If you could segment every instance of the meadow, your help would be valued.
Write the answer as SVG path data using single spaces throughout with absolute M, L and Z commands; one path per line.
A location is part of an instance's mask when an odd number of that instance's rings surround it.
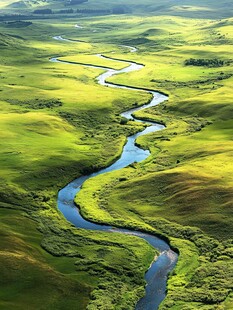
M 100 233 L 91 234 L 76 230 L 61 217 L 56 208 L 57 191 L 69 181 L 82 173 L 95 170 L 110 163 L 120 155 L 125 139 L 125 132 L 132 133 L 140 129 L 141 125 L 132 123 L 122 127 L 119 112 L 128 108 L 137 101 L 142 104 L 149 99 L 147 94 L 138 99 L 138 94 L 125 91 L 111 91 L 97 85 L 93 79 L 103 71 L 81 67 L 77 70 L 68 65 L 49 63 L 49 57 L 61 54 L 77 54 L 77 45 L 72 44 L 67 48 L 67 44 L 58 42 L 52 39 L 49 26 L 38 23 L 24 30 L 24 37 L 14 38 L 19 29 L 2 27 L 1 68 L 1 195 L 2 246 L 1 259 L 1 306 L 5 309 L 22 309 L 26 304 L 28 308 L 67 309 L 74 308 L 78 301 L 80 309 L 85 308 L 90 298 L 90 293 L 94 287 L 104 286 L 110 277 L 112 287 L 122 284 L 117 275 L 122 274 L 124 278 L 128 272 L 130 281 L 121 287 L 127 303 L 142 293 L 143 277 L 144 271 L 150 263 L 154 253 L 146 243 L 140 242 L 144 251 L 131 244 L 131 238 L 125 237 L 130 247 L 121 244 L 122 236 L 114 236 L 110 243 L 107 235 Z M 79 48 L 82 55 L 90 50 L 90 44 L 81 44 Z M 106 65 L 115 67 L 115 62 L 106 61 Z M 113 262 L 111 252 L 119 259 Z M 130 267 L 127 260 L 132 256 Z M 73 237 L 71 242 L 68 231 Z M 132 271 L 138 269 L 137 275 Z M 111 127 L 112 134 L 108 135 Z M 60 31 L 55 28 L 54 33 Z M 115 147 L 111 144 L 115 140 Z M 128 296 L 130 290 L 132 297 Z
M 93 221 L 138 229 L 165 236 L 180 253 L 179 261 L 168 282 L 168 294 L 160 309 L 231 309 L 233 305 L 232 296 L 232 200 L 232 86 L 233 73 L 232 64 L 233 22 L 232 18 L 216 20 L 168 16 L 123 16 L 85 17 L 79 21 L 84 29 L 74 29 L 77 20 L 33 21 L 32 25 L 21 28 L 2 23 L 0 27 L 0 92 L 1 96 L 0 131 L 0 145 L 1 177 L 0 181 L 1 243 L 1 290 L 0 307 L 7 309 L 77 309 L 133 309 L 136 302 L 144 292 L 144 275 L 155 254 L 152 248 L 145 242 L 135 237 L 101 232 L 88 232 L 71 226 L 56 209 L 57 191 L 74 178 L 108 165 L 119 157 L 127 136 L 143 128 L 138 122 L 123 123 L 119 113 L 131 107 L 149 102 L 150 95 L 140 92 L 105 88 L 98 85 L 94 80 L 103 70 L 88 68 L 81 65 L 87 63 L 119 69 L 125 65 L 109 59 L 100 59 L 94 55 L 99 53 L 115 58 L 143 63 L 146 67 L 139 71 L 112 77 L 111 82 L 157 90 L 169 94 L 169 100 L 159 106 L 138 113 L 136 117 L 163 122 L 167 125 L 164 131 L 140 137 L 136 143 L 151 150 L 151 156 L 144 162 L 132 165 L 120 171 L 100 176 L 86 182 L 76 200 L 83 216 Z M 194 66 L 184 65 L 188 59 L 216 59 L 224 61 L 222 67 Z M 81 64 L 75 66 L 49 62 L 50 57 L 56 57 Z M 86 42 L 61 42 L 51 39 L 56 35 Z M 137 46 L 138 53 L 130 53 L 121 44 Z
M 158 16 L 158 15 L 162 16 L 166 15 L 171 16 L 181 16 L 189 18 L 212 18 L 216 19 L 223 18 L 227 18 L 232 16 L 233 8 L 232 1 L 226 0 L 223 3 L 216 0 L 206 0 L 202 1 L 198 0 L 191 0 L 180 2 L 176 2 L 169 0 L 157 0 L 156 2 L 149 0 L 145 0 L 142 2 L 139 0 L 118 0 L 117 2 L 113 0 L 103 0 L 96 2 L 96 0 L 81 1 L 57 0 L 2 0 L 0 6 L 0 12 L 8 14 L 14 13 L 29 14 L 31 15 L 36 9 L 43 10 L 47 9 L 52 10 L 53 14 L 57 14 L 61 11 L 60 15 L 71 18 L 73 16 L 78 17 L 98 15 L 123 14 L 130 14 L 144 16 Z M 64 11 L 72 9 L 72 13 L 65 13 Z M 47 18 L 50 19 L 52 18 L 51 14 L 48 14 Z M 72 5 L 69 4 L 73 1 Z
M 129 56 L 117 54 L 113 56 L 122 59 L 129 59 L 139 62 L 143 58 L 145 68 L 138 73 L 116 76 L 110 80 L 119 84 L 141 87 L 143 80 L 143 86 L 150 89 L 156 89 L 169 93 L 169 101 L 155 108 L 148 109 L 135 115 L 140 118 L 164 122 L 167 126 L 165 131 L 140 137 L 136 143 L 151 150 L 151 156 L 143 163 L 126 169 L 87 181 L 75 201 L 81 209 L 83 216 L 93 221 L 134 228 L 139 228 L 164 234 L 171 237 L 181 237 L 195 244 L 185 243 L 172 239 L 173 244 L 179 248 L 181 255 L 177 268 L 169 283 L 173 302 L 166 300 L 161 308 L 181 309 L 189 299 L 191 309 L 214 309 L 218 303 L 220 308 L 229 307 L 230 276 L 227 272 L 231 256 L 224 258 L 220 249 L 224 243 L 223 253 L 230 251 L 230 241 L 232 237 L 231 205 L 232 169 L 232 130 L 231 126 L 233 113 L 230 99 L 232 95 L 230 87 L 232 79 L 231 51 L 232 31 L 226 32 L 232 21 L 226 20 L 218 22 L 198 20 L 194 20 L 184 27 L 186 20 L 182 18 L 157 18 L 144 19 L 140 26 L 141 18 L 134 18 L 120 21 L 123 30 L 130 24 L 130 32 L 121 33 L 119 25 L 111 19 L 111 37 L 116 32 L 116 39 L 123 38 L 124 44 L 133 44 L 132 36 L 136 36 L 147 43 L 139 45 L 139 52 Z M 229 60 L 220 67 L 186 66 L 185 60 L 190 58 L 203 59 L 216 59 Z M 225 277 L 224 284 L 219 285 L 217 278 Z M 189 254 L 191 250 L 195 253 L 199 252 L 198 258 Z M 108 38 L 108 30 L 105 24 L 103 31 Z M 140 31 L 148 23 L 146 32 Z M 199 288 L 203 276 L 202 290 Z M 137 29 L 132 24 L 140 25 Z M 153 47 L 151 42 L 157 42 Z M 186 225 L 186 229 L 179 226 Z M 214 44 L 209 41 L 211 37 Z

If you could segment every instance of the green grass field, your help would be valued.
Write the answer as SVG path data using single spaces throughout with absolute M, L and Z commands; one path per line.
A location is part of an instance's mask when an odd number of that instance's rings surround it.
M 76 201 L 85 217 L 97 222 L 144 230 L 165 235 L 180 252 L 179 261 L 168 282 L 168 294 L 160 309 L 179 309 L 227 310 L 233 308 L 232 289 L 232 181 L 232 115 L 232 91 L 233 69 L 232 65 L 233 19 L 200 19 L 204 14 L 210 18 L 218 14 L 221 18 L 229 14 L 223 5 L 217 14 L 218 3 L 192 1 L 182 6 L 171 4 L 173 8 L 160 8 L 162 16 L 149 16 L 132 1 L 127 1 L 127 5 L 135 9 L 135 15 L 96 16 L 64 20 L 35 20 L 31 26 L 0 23 L 0 92 L 1 96 L 0 131 L 0 184 L 1 246 L 0 308 L 7 309 L 133 309 L 136 302 L 144 292 L 144 274 L 156 254 L 147 243 L 135 237 L 99 232 L 87 232 L 70 225 L 56 209 L 57 191 L 77 176 L 108 165 L 119 157 L 127 136 L 141 129 L 142 125 L 136 122 L 121 123 L 120 112 L 133 106 L 146 103 L 150 98 L 149 94 L 133 91 L 105 88 L 96 84 L 95 79 L 103 70 L 87 68 L 81 65 L 87 63 L 118 69 L 125 67 L 123 63 L 96 57 L 98 53 L 111 57 L 143 63 L 145 67 L 140 71 L 116 76 L 110 81 L 122 84 L 159 90 L 169 94 L 169 100 L 156 107 L 137 113 L 137 117 L 165 122 L 166 130 L 138 138 L 138 142 L 142 147 L 150 149 L 151 155 L 146 161 L 126 168 L 120 171 L 103 175 L 86 182 Z M 184 65 L 188 59 L 215 60 L 222 61 L 220 66 L 196 66 Z M 48 62 L 54 56 L 80 64 L 75 66 Z M 56 35 L 87 42 L 83 43 L 58 42 L 51 38 Z M 139 52 L 131 53 L 119 44 L 136 46 Z M 156 5 L 148 0 L 147 12 Z M 84 29 L 73 28 L 78 21 Z M 91 7 L 92 0 L 80 7 Z M 98 8 L 107 4 L 102 1 Z
M 70 1 L 66 0 L 2 0 L 0 6 L 0 10 L 5 13 L 18 12 L 25 14 L 31 13 L 36 9 L 50 9 L 56 13 L 60 10 L 74 9 L 72 15 L 82 16 L 85 15 L 102 15 L 120 12 L 126 14 L 141 15 L 156 15 L 183 16 L 189 18 L 216 18 L 214 19 L 232 17 L 233 6 L 231 0 L 225 0 L 223 3 L 216 0 L 206 0 L 202 1 L 198 0 L 189 0 L 181 2 L 176 2 L 169 0 L 157 0 L 156 2 L 149 0 L 145 0 L 142 2 L 139 0 L 118 0 L 117 2 L 113 0 L 102 0 L 98 2 L 95 0 L 91 0 L 78 4 L 74 3 L 70 5 Z M 82 10 L 86 9 L 94 12 L 86 14 L 88 13 L 76 14 L 77 9 Z M 100 10 L 106 11 L 108 12 L 97 12 Z M 72 14 L 66 14 L 66 16 L 70 16 Z

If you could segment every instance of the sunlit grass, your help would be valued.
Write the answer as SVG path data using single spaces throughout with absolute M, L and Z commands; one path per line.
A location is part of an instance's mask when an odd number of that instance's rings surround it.
M 161 308 L 178 309 L 189 306 L 195 309 L 213 309 L 219 303 L 221 307 L 231 307 L 232 302 L 228 294 L 231 276 L 229 261 L 231 250 L 228 239 L 232 231 L 231 215 L 232 193 L 232 63 L 216 68 L 185 66 L 184 60 L 191 58 L 232 60 L 232 32 L 231 19 L 222 21 L 180 18 L 167 16 L 156 17 L 122 16 L 93 17 L 79 20 L 85 28 L 78 30 L 73 27 L 77 20 L 61 21 L 57 20 L 37 22 L 22 30 L 2 25 L 1 70 L 0 88 L 1 92 L 0 139 L 1 180 L 2 232 L 4 236 L 4 261 L 3 278 L 3 300 L 1 306 L 5 309 L 30 304 L 37 309 L 44 299 L 48 300 L 48 308 L 70 309 L 79 301 L 81 310 L 90 302 L 90 292 L 94 290 L 92 301 L 93 308 L 99 302 L 108 309 L 115 306 L 114 302 L 129 310 L 143 293 L 143 276 L 155 253 L 150 246 L 141 240 L 122 235 L 83 231 L 74 229 L 62 217 L 56 208 L 56 197 L 58 189 L 80 174 L 92 171 L 109 164 L 120 155 L 126 136 L 141 128 L 135 121 L 122 126 L 119 113 L 135 105 L 147 102 L 150 96 L 141 92 L 107 88 L 97 85 L 95 79 L 103 70 L 50 62 L 51 57 L 58 56 L 65 60 L 104 66 L 120 69 L 124 64 L 96 57 L 99 52 L 111 57 L 139 62 L 146 66 L 140 71 L 116 76 L 110 80 L 122 84 L 160 90 L 169 94 L 169 100 L 158 107 L 139 112 L 137 116 L 164 121 L 167 127 L 164 131 L 141 137 L 137 142 L 151 151 L 151 156 L 144 162 L 114 173 L 100 176 L 86 182 L 76 199 L 83 215 L 93 221 L 144 230 L 165 235 L 180 252 L 179 262 L 168 283 L 168 296 Z M 54 41 L 51 36 L 60 35 L 70 38 L 94 43 L 73 43 Z M 138 47 L 138 52 L 132 53 L 118 44 L 124 44 Z M 18 211 L 27 210 L 27 219 Z M 200 280 L 204 289 L 198 287 Z M 28 282 L 33 287 L 30 291 Z

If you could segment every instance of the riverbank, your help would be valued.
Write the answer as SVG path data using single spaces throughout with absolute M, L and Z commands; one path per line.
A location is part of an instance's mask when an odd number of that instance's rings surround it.
M 232 230 L 229 204 L 232 196 L 231 133 L 231 65 L 217 68 L 183 66 L 186 58 L 230 58 L 231 20 L 214 21 L 185 19 L 172 17 L 144 18 L 144 23 L 140 24 L 140 17 L 122 17 L 120 23 L 117 18 L 91 19 L 98 32 L 93 33 L 86 27 L 90 21 L 82 19 L 83 30 L 78 30 L 73 26 L 77 21 L 38 22 L 23 29 L 6 28 L 1 24 L 2 59 L 1 68 L 1 134 L 1 187 L 2 267 L 1 305 L 5 309 L 11 309 L 13 304 L 23 308 L 31 304 L 33 308 L 43 307 L 45 299 L 48 308 L 69 309 L 76 306 L 78 299 L 80 309 L 85 309 L 90 302 L 99 301 L 109 309 L 115 305 L 131 309 L 136 299 L 143 294 L 144 274 L 154 257 L 152 248 L 140 239 L 135 247 L 130 236 L 113 236 L 109 241 L 109 234 L 102 232 L 87 232 L 76 229 L 63 220 L 56 208 L 57 191 L 77 176 L 103 167 L 111 157 L 111 163 L 120 153 L 125 141 L 124 132 L 128 136 L 138 131 L 143 125 L 129 121 L 124 125 L 120 112 L 147 102 L 151 97 L 140 92 L 106 88 L 96 85 L 94 80 L 103 70 L 80 68 L 74 71 L 73 66 L 49 64 L 48 59 L 54 55 L 87 55 L 93 64 L 97 64 L 100 59 L 93 55 L 102 53 L 108 56 L 142 62 L 147 66 L 142 71 L 116 77 L 113 82 L 128 85 L 168 91 L 170 100 L 156 107 L 137 113 L 141 117 L 163 121 L 167 128 L 161 133 L 153 133 L 139 138 L 137 144 L 151 151 L 151 156 L 142 164 L 132 165 L 125 170 L 123 175 L 102 176 L 101 180 L 84 188 L 85 199 L 90 201 L 93 210 L 103 209 L 115 222 L 123 220 L 122 225 L 133 222 L 141 229 L 148 227 L 167 237 L 180 251 L 179 262 L 168 282 L 168 295 L 160 308 L 176 309 L 188 306 L 192 309 L 201 309 L 221 307 L 231 308 L 231 247 L 229 235 Z M 50 38 L 62 32 L 66 37 L 94 42 L 90 44 L 60 42 Z M 135 43 L 135 37 L 141 37 L 136 54 L 125 48 L 118 49 L 117 44 L 125 43 L 131 45 Z M 114 62 L 107 60 L 108 66 L 114 68 Z M 121 31 L 130 28 L 133 32 Z M 219 38 L 218 32 L 226 37 Z M 222 79 L 222 71 L 227 78 Z M 95 204 L 92 196 L 95 191 Z
M 78 212 L 73 213 L 75 206 L 74 201 L 77 194 L 81 189 L 83 185 L 87 180 L 97 176 L 127 167 L 131 164 L 145 160 L 151 154 L 147 151 L 141 150 L 135 145 L 137 137 L 156 131 L 164 129 L 164 126 L 151 122 L 149 127 L 138 133 L 132 136 L 128 137 L 127 142 L 123 149 L 121 157 L 113 164 L 109 167 L 89 175 L 80 177 L 68 185 L 64 189 L 59 192 L 58 199 L 58 207 L 68 221 L 75 225 L 76 227 L 90 230 L 94 230 L 114 232 L 137 236 L 145 240 L 156 249 L 160 251 L 159 257 L 151 263 L 151 265 L 146 274 L 147 285 L 146 286 L 146 295 L 136 304 L 136 309 L 144 309 L 153 310 L 158 309 L 160 304 L 166 296 L 166 282 L 168 275 L 174 267 L 177 261 L 177 254 L 171 250 L 167 244 L 157 237 L 137 231 L 137 226 L 133 230 L 129 230 L 107 226 L 110 223 L 106 222 L 99 225 L 81 217 L 82 209 L 79 215 Z M 106 83 L 106 78 L 119 74 L 140 70 L 143 66 L 134 62 L 128 62 L 128 67 L 120 70 L 115 70 L 107 68 L 108 70 L 97 78 L 100 85 L 109 87 L 108 86 L 120 89 L 134 90 L 135 89 L 125 86 L 118 86 Z M 151 101 L 146 105 L 128 111 L 121 114 L 121 115 L 129 120 L 137 120 L 133 117 L 133 113 L 154 106 L 167 99 L 168 98 L 151 90 L 152 97 Z M 52 57 L 51 62 L 63 63 L 66 62 Z M 92 65 L 91 67 L 99 69 L 101 67 Z M 73 62 L 67 61 L 68 64 L 76 64 Z M 90 218 L 90 214 L 86 213 L 86 217 Z M 105 58 L 105 56 L 99 55 L 100 58 Z M 90 63 L 84 65 L 90 67 Z M 138 88 L 138 90 L 144 91 L 146 90 Z M 102 69 L 106 69 L 106 67 L 102 67 Z

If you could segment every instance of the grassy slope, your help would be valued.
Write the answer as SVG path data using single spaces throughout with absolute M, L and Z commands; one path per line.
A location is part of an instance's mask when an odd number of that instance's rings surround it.
M 144 271 L 149 265 L 154 254 L 150 247 L 145 242 L 139 241 L 140 249 L 132 244 L 132 238 L 114 235 L 109 242 L 109 236 L 101 233 L 91 233 L 74 230 L 56 211 L 56 192 L 70 180 L 84 172 L 104 165 L 119 156 L 125 138 L 123 134 L 126 130 L 120 124 L 119 112 L 137 102 L 142 103 L 148 100 L 148 95 L 142 96 L 139 102 L 137 93 L 125 91 L 111 91 L 96 85 L 94 79 L 102 71 L 60 64 L 53 64 L 48 61 L 50 56 L 68 54 L 89 53 L 91 46 L 87 44 L 69 45 L 52 40 L 50 34 L 61 31 L 44 25 L 36 24 L 20 30 L 2 26 L 1 51 L 1 150 L 0 154 L 1 166 L 1 255 L 1 307 L 8 309 L 16 308 L 45 309 L 71 309 L 77 307 L 77 299 L 80 309 L 85 308 L 90 298 L 90 292 L 99 284 L 102 289 L 106 286 L 111 291 L 116 285 L 121 290 L 125 305 L 143 293 L 141 289 Z M 133 123 L 127 125 L 126 132 L 131 133 L 141 127 Z M 106 293 L 106 305 L 111 309 L 111 301 Z M 115 62 L 106 61 L 106 65 L 115 67 Z M 109 50 L 108 46 L 102 46 L 101 51 Z M 108 129 L 113 128 L 113 134 L 109 136 Z M 112 252 L 118 258 L 113 261 Z M 114 300 L 123 301 L 117 295 Z M 92 48 L 95 53 L 99 52 L 98 48 Z M 122 243 L 122 237 L 127 241 Z M 112 147 L 113 140 L 116 147 Z M 133 275 L 135 268 L 137 273 Z
M 133 132 L 136 125 L 128 124 L 124 129 L 119 124 L 119 111 L 128 107 L 138 100 L 138 93 L 104 89 L 94 84 L 93 80 L 98 74 L 96 70 L 79 68 L 75 70 L 72 66 L 48 63 L 48 57 L 55 55 L 70 55 L 72 60 L 99 64 L 103 61 L 90 55 L 100 52 L 132 60 L 145 62 L 146 68 L 138 74 L 117 77 L 116 81 L 127 84 L 137 85 L 160 89 L 170 93 L 170 101 L 160 108 L 141 113 L 142 117 L 166 120 L 167 130 L 159 134 L 141 138 L 140 143 L 151 148 L 152 155 L 147 162 L 122 172 L 126 178 L 125 182 L 120 181 L 121 174 L 113 174 L 87 183 L 81 196 L 77 198 L 86 216 L 120 225 L 138 227 L 166 234 L 181 253 L 177 268 L 169 283 L 169 295 L 162 308 L 230 309 L 232 304 L 228 295 L 231 281 L 229 258 L 232 254 L 227 240 L 230 232 L 229 207 L 232 195 L 229 189 L 231 185 L 230 174 L 231 131 L 230 79 L 218 80 L 222 72 L 231 74 L 231 67 L 207 69 L 200 67 L 183 67 L 183 61 L 189 57 L 204 58 L 219 57 L 228 59 L 232 35 L 231 20 L 219 22 L 203 21 L 190 21 L 174 18 L 118 18 L 110 19 L 95 18 L 81 21 L 85 28 L 81 30 L 74 29 L 73 24 L 54 22 L 54 26 L 35 24 L 26 29 L 0 28 L 3 34 L 1 52 L 1 135 L 1 162 L 5 162 L 1 169 L 1 201 L 3 248 L 0 259 L 7 268 L 3 268 L 1 304 L 5 309 L 22 308 L 27 304 L 32 308 L 62 309 L 75 307 L 78 299 L 80 309 L 85 308 L 91 297 L 90 309 L 96 309 L 98 302 L 103 309 L 124 308 L 130 309 L 138 296 L 142 294 L 143 273 L 151 260 L 154 252 L 143 242 L 129 237 L 111 236 L 100 233 L 90 233 L 74 230 L 60 217 L 55 208 L 56 190 L 69 180 L 90 168 L 100 167 L 113 159 L 119 152 L 124 141 L 123 132 Z M 117 49 L 110 45 L 70 44 L 52 41 L 49 36 L 63 33 L 70 37 L 99 42 L 139 45 L 139 55 L 124 53 L 126 49 Z M 97 191 L 100 203 L 92 199 L 92 190 Z M 195 228 L 181 226 L 178 224 L 199 226 L 205 234 Z M 118 67 L 117 62 L 105 61 L 107 66 Z M 140 94 L 141 102 L 148 100 L 148 96 Z M 211 120 L 213 124 L 200 131 Z M 115 286 L 121 294 L 114 295 Z M 15 38 L 10 35 L 19 35 L 25 39 Z M 30 288 L 35 281 L 39 287 Z M 109 129 L 113 130 L 113 136 L 109 137 Z M 201 205 L 199 196 L 206 203 Z M 46 306 L 40 304 L 46 298 Z M 186 209 L 180 206 L 185 201 Z M 98 33 L 91 32 L 94 27 Z
M 140 53 L 128 56 L 114 55 L 114 57 L 128 58 L 135 61 L 143 61 L 146 66 L 140 73 L 130 73 L 127 77 L 123 75 L 110 80 L 124 84 L 141 86 L 143 80 L 143 86 L 168 92 L 170 96 L 169 101 L 159 107 L 138 113 L 137 116 L 166 122 L 168 128 L 162 132 L 139 138 L 138 143 L 151 150 L 152 156 L 145 162 L 133 168 L 99 177 L 87 182 L 75 201 L 81 208 L 84 216 L 96 221 L 125 226 L 138 227 L 151 231 L 156 230 L 171 236 L 191 240 L 200 250 L 198 261 L 189 254 L 190 244 L 173 240 L 182 253 L 176 272 L 177 276 L 172 277 L 170 281 L 170 296 L 173 301 L 167 300 L 164 304 L 163 308 L 181 309 L 188 300 L 191 308 L 215 309 L 215 303 L 220 303 L 224 309 L 230 307 L 230 300 L 226 298 L 230 291 L 229 259 L 232 255 L 226 256 L 222 253 L 230 253 L 230 238 L 232 238 L 232 182 L 232 130 L 231 126 L 232 120 L 231 87 L 233 70 L 231 65 L 215 68 L 184 66 L 184 61 L 189 58 L 214 58 L 231 60 L 232 28 L 232 20 L 214 21 L 189 20 L 170 18 L 143 18 L 137 18 L 116 20 L 110 19 L 102 26 L 105 36 L 110 40 L 108 33 L 116 40 L 122 37 L 125 44 L 132 44 L 132 36 L 144 38 L 144 44 L 138 45 Z M 189 269 L 187 256 L 192 257 Z M 184 229 L 189 231 L 195 236 L 188 236 Z M 132 29 L 129 33 L 124 31 L 128 26 Z M 220 286 L 218 278 L 225 278 Z M 100 35 L 95 34 L 95 39 L 99 41 Z M 193 226 L 201 228 L 203 232 L 196 230 Z M 101 25 L 97 19 L 96 24 L 100 29 Z M 185 229 L 177 224 L 188 225 Z M 204 289 L 198 288 L 201 282 Z M 139 25 L 136 29 L 132 24 Z
M 118 0 L 117 3 L 113 0 L 106 1 L 104 0 L 99 4 L 103 9 L 109 8 L 110 9 L 114 7 L 123 7 L 126 11 L 130 11 L 134 13 L 141 14 L 145 13 L 149 14 L 164 15 L 162 14 L 171 15 L 180 15 L 188 17 L 215 18 L 231 16 L 232 8 L 232 3 L 228 0 L 221 3 L 215 0 L 203 0 L 205 1 L 195 0 L 177 1 L 175 2 L 171 0 L 159 0 L 155 1 L 149 0 L 145 0 L 142 2 L 139 0 Z M 83 4 L 82 7 L 94 8 L 96 4 L 96 0 L 89 0 L 88 3 Z
M 39 0 L 14 0 L 3 0 L 0 5 L 0 9 L 4 12 L 9 13 L 13 11 L 17 13 L 29 13 L 33 11 L 37 8 L 49 8 L 55 11 L 63 9 L 72 8 L 76 11 L 76 9 L 112 10 L 117 7 L 123 8 L 126 13 L 140 14 L 167 15 L 181 16 L 197 18 L 223 18 L 232 16 L 233 7 L 232 5 L 232 1 L 226 0 L 223 3 L 216 0 L 190 0 L 174 2 L 173 0 L 157 0 L 156 2 L 152 0 L 144 0 L 143 3 L 139 0 L 117 0 L 117 4 L 115 0 L 100 0 L 102 1 L 90 0 L 82 4 L 66 6 L 67 0 L 49 0 L 45 1 Z
M 231 137 L 232 133 L 230 124 L 232 114 L 231 95 L 232 65 L 215 68 L 184 66 L 185 59 L 192 58 L 217 58 L 226 60 L 231 58 L 230 50 L 232 41 L 231 34 L 231 20 L 219 22 L 194 20 L 189 22 L 189 27 L 183 28 L 187 23 L 185 19 L 173 18 L 173 22 L 170 28 L 171 18 L 147 18 L 140 24 L 141 18 L 133 18 L 127 21 L 122 18 L 119 23 L 127 23 L 121 28 L 124 29 L 130 25 L 133 29 L 128 35 L 130 39 L 123 37 L 125 43 L 132 43 L 131 38 L 139 32 L 139 36 L 149 38 L 150 42 L 145 49 L 144 44 L 139 45 L 139 55 L 135 54 L 125 56 L 114 54 L 114 57 L 125 58 L 140 61 L 142 53 L 145 68 L 139 72 L 118 76 L 111 80 L 119 83 L 140 86 L 143 80 L 144 86 L 153 89 L 160 89 L 170 94 L 169 102 L 156 109 L 152 109 L 141 112 L 137 115 L 147 118 L 164 119 L 169 126 L 164 132 L 156 134 L 161 139 L 155 143 L 150 141 L 150 136 L 140 138 L 139 142 L 156 153 L 159 147 L 166 148 L 166 152 L 159 154 L 157 161 L 162 168 L 168 166 L 178 170 L 182 173 L 182 169 L 187 169 L 186 165 L 190 165 L 189 169 L 191 173 L 197 174 L 203 172 L 202 179 L 207 181 L 205 174 L 209 175 L 214 188 L 214 179 L 221 180 L 222 186 L 226 185 L 231 186 L 231 164 L 230 159 L 232 150 L 231 145 Z M 107 34 L 116 35 L 116 41 L 122 34 L 120 29 L 112 30 L 113 26 L 117 29 L 117 20 L 109 19 L 109 28 L 107 22 L 99 32 L 105 31 L 105 37 L 110 38 Z M 148 171 L 157 169 L 153 162 L 153 156 L 146 164 Z M 90 27 L 85 31 L 80 32 L 83 38 L 90 31 Z M 226 32 L 225 27 L 229 28 L 226 38 L 220 34 Z M 193 162 L 199 165 L 195 172 L 195 166 L 192 170 Z M 225 199 L 229 202 L 230 197 L 226 193 Z M 139 24 L 136 30 L 131 24 Z M 177 160 L 180 161 L 180 166 L 176 167 Z M 157 48 L 152 45 L 157 40 Z M 224 172 L 224 181 L 220 178 Z M 151 30 L 142 31 L 143 27 Z M 101 35 L 95 34 L 97 40 Z M 217 198 L 213 197 L 217 206 Z M 206 169 L 199 172 L 198 168 Z M 187 44 L 183 44 L 186 37 Z M 209 194 L 205 197 L 209 200 Z M 226 207 L 226 213 L 230 209 Z M 224 165 L 219 164 L 224 161 Z M 213 40 L 211 45 L 210 38 Z M 224 226 L 220 224 L 221 229 Z

